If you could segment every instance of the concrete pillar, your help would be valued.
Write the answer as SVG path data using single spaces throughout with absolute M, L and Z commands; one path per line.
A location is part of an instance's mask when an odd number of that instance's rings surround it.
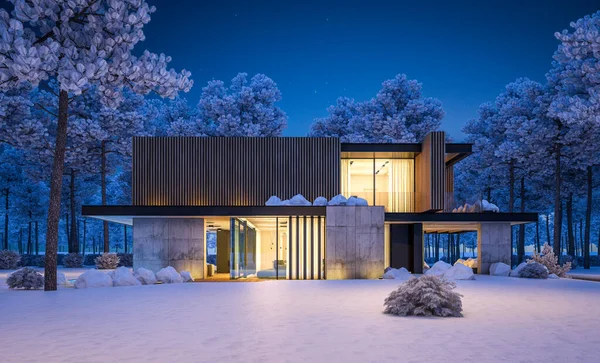
M 325 266 L 327 279 L 360 279 L 377 278 L 383 274 L 384 266 L 384 207 L 354 206 L 329 206 L 326 212 L 326 259 Z
M 142 266 L 155 272 L 164 267 L 171 266 L 178 271 L 189 271 L 195 279 L 201 279 L 206 276 L 205 257 L 205 243 L 204 220 L 200 218 L 134 218 L 133 223 L 133 264 L 134 270 Z
M 487 222 L 478 224 L 478 256 L 477 260 L 478 266 L 478 273 L 483 274 L 489 274 L 489 269 L 492 263 L 501 262 L 511 265 L 511 255 L 512 251 L 511 240 L 511 223 L 506 223 Z

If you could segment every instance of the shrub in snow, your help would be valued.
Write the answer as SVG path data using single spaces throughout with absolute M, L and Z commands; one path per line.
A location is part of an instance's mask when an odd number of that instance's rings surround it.
M 443 275 L 445 271 L 452 267 L 453 266 L 443 261 L 438 261 L 429 269 L 424 273 L 427 275 L 432 275 L 439 276 Z
M 180 274 L 183 280 L 183 282 L 192 282 L 193 280 L 193 279 L 190 272 L 188 271 L 181 271 Z
M 10 289 L 24 289 L 28 290 L 33 289 L 41 289 L 44 285 L 44 279 L 43 275 L 33 268 L 28 267 L 24 267 L 9 275 L 6 282 Z
M 510 272 L 509 276 L 514 277 L 520 277 L 520 271 L 528 264 L 525 262 L 523 262 L 516 267 Z
M 118 267 L 119 261 L 120 260 L 116 253 L 104 253 L 95 259 L 95 264 L 97 269 L 114 269 Z
M 358 197 L 352 196 L 349 199 L 348 197 L 347 204 L 345 205 L 352 206 L 368 206 L 368 203 L 366 199 Z
M 443 273 L 443 277 L 450 280 L 474 280 L 475 278 L 472 268 L 462 264 L 458 263 L 448 269 Z
M 167 267 L 162 269 L 157 272 L 156 275 L 157 280 L 162 282 L 165 283 L 179 283 L 183 282 L 183 278 L 181 276 L 173 267 L 169 266 Z
M 133 274 L 128 267 L 121 266 L 116 269 L 112 274 L 113 286 L 137 286 L 142 284 Z
M 17 252 L 9 250 L 1 250 L 0 253 L 0 269 L 13 269 L 17 268 L 20 259 L 20 255 Z
M 274 195 L 270 197 L 265 203 L 266 206 L 281 206 L 282 204 L 282 202 L 280 198 Z
M 139 268 L 135 271 L 134 276 L 144 285 L 151 285 L 156 284 L 157 280 L 153 271 L 143 268 Z
M 325 197 L 319 196 L 313 201 L 313 205 L 316 206 L 326 206 L 328 203 L 327 199 Z
M 61 285 L 64 286 L 68 285 L 69 281 L 67 279 L 65 274 L 60 272 L 57 272 L 57 285 Z
M 45 256 L 43 255 L 26 254 L 22 254 L 19 261 L 18 266 L 23 266 L 21 267 L 29 266 L 44 267 L 45 263 Z
M 90 269 L 79 276 L 75 282 L 74 287 L 78 289 L 88 288 L 111 287 L 113 286 L 113 281 L 110 275 L 98 270 L 94 269 Z
M 430 275 L 424 275 L 418 278 L 413 277 L 403 283 L 385 299 L 384 306 L 385 306 L 384 313 L 405 316 L 409 315 L 424 316 L 462 317 L 462 306 L 461 295 L 452 290 L 456 287 L 455 283 L 451 282 L 439 277 Z
M 118 266 L 120 267 L 123 266 L 128 267 L 132 267 L 133 265 L 133 254 L 131 253 L 117 253 L 119 260 Z
M 491 264 L 489 273 L 493 276 L 509 276 L 511 270 L 510 266 L 506 264 L 501 262 L 496 262 L 498 263 L 493 263 Z
M 347 200 L 343 195 L 339 194 L 335 196 L 328 202 L 328 205 L 333 206 L 343 206 L 347 204 Z
M 568 263 L 572 264 L 570 265 L 571 269 L 576 269 L 578 266 L 578 258 L 573 258 L 572 256 L 568 255 L 564 255 L 559 259 L 563 261 L 563 265 L 567 263 Z M 20 257 L 23 258 L 23 256 Z
M 545 243 L 542 249 L 541 254 L 537 254 L 535 251 L 530 261 L 534 261 L 543 265 L 548 269 L 549 273 L 553 273 L 560 277 L 565 277 L 567 272 L 571 270 L 571 263 L 567 262 L 561 266 L 558 262 L 558 257 L 554 253 L 553 248 L 546 243 Z
M 64 266 L 68 268 L 78 268 L 83 266 L 83 256 L 79 254 L 75 253 L 68 253 L 70 254 L 66 255 L 63 261 Z
M 303 195 L 299 194 L 298 194 L 294 196 L 289 200 L 289 205 L 300 206 L 310 206 L 313 204 L 305 198 L 304 197 Z
M 391 268 L 387 269 L 383 275 L 383 279 L 399 279 L 403 280 L 408 279 L 411 275 L 411 273 L 405 268 L 403 267 L 399 269 Z
M 543 265 L 537 262 L 532 261 L 526 264 L 519 272 L 519 276 L 523 278 L 546 279 L 548 278 L 548 269 Z

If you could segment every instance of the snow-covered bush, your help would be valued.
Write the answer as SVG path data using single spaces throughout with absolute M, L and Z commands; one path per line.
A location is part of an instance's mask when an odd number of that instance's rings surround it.
M 6 282 L 10 289 L 24 289 L 28 290 L 33 289 L 41 289 L 44 285 L 44 279 L 43 275 L 33 268 L 28 267 L 24 267 L 9 275 Z
M 142 283 L 136 278 L 128 267 L 121 266 L 114 271 L 112 275 L 113 282 L 113 286 L 133 286 L 142 285 Z
M 139 268 L 135 271 L 134 276 L 144 285 L 151 285 L 156 284 L 157 280 L 155 275 L 154 272 L 148 269 L 143 268 Z
M 119 260 L 118 266 L 133 267 L 133 254 L 131 253 L 117 253 Z
M 570 263 L 571 265 L 571 269 L 575 269 L 577 268 L 579 263 L 578 258 L 573 258 L 572 256 L 568 255 L 563 255 L 560 260 L 564 261 L 563 262 L 563 265 L 567 263 Z
M 527 264 L 526 262 L 522 262 L 510 272 L 509 276 L 512 277 L 520 277 L 520 272 Z
M 526 264 L 519 272 L 519 277 L 526 278 L 543 279 L 547 279 L 549 274 L 547 268 L 543 265 L 537 262 L 532 261 Z
M 113 281 L 111 276 L 101 271 L 94 269 L 90 269 L 79 276 L 75 282 L 74 287 L 78 289 L 88 288 L 109 287 L 113 287 Z
M 17 252 L 9 250 L 1 250 L 0 253 L 0 269 L 15 269 L 18 265 L 20 259 L 20 255 Z
M 535 250 L 531 260 L 541 264 L 545 266 L 551 274 L 555 274 L 560 277 L 566 277 L 566 273 L 571 270 L 571 263 L 567 262 L 561 266 L 558 262 L 558 257 L 554 253 L 553 249 L 548 243 L 544 243 L 541 254 L 537 254 Z
M 113 269 L 117 268 L 119 264 L 119 260 L 120 260 L 116 253 L 104 253 L 95 259 L 95 264 L 97 269 Z
M 63 263 L 65 267 L 70 268 L 78 268 L 83 266 L 83 256 L 77 253 L 69 253 L 69 254 L 65 256 Z
M 168 266 L 168 267 L 162 269 L 157 272 L 156 275 L 157 280 L 162 282 L 165 283 L 179 283 L 183 282 L 183 278 L 181 276 L 172 266 Z
M 424 275 L 418 278 L 413 277 L 403 283 L 385 299 L 384 306 L 385 306 L 384 313 L 405 316 L 409 315 L 424 316 L 462 317 L 462 303 L 461 299 L 462 295 L 452 290 L 456 287 L 455 282 L 451 282 L 433 275 Z

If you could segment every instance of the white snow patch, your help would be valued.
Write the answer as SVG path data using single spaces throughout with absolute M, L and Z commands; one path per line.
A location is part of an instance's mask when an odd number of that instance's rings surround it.
M 316 206 L 326 206 L 328 203 L 327 199 L 325 197 L 319 196 L 313 201 L 313 205 Z
M 289 205 L 298 206 L 310 206 L 312 205 L 310 201 L 308 201 L 302 194 L 298 194 L 294 196 L 289 200 Z
M 384 279 L 398 279 L 403 280 L 408 279 L 411 275 L 411 273 L 405 268 L 403 267 L 399 269 L 391 268 L 386 272 L 384 273 L 383 278 Z
M 352 196 L 351 197 L 347 199 L 347 204 L 345 205 L 352 206 L 368 206 L 368 203 L 366 199 L 358 197 Z
M 335 196 L 328 202 L 328 205 L 333 206 L 342 206 L 347 205 L 347 200 L 343 195 L 339 194 Z
M 452 267 L 453 266 L 443 261 L 436 261 L 438 262 L 434 263 L 432 267 L 425 272 L 426 275 L 430 275 L 441 276 L 443 275 L 445 271 Z
M 164 283 L 179 283 L 183 282 L 183 278 L 181 276 L 171 265 L 160 270 L 156 273 L 156 277 L 158 281 L 160 281 Z
M 499 212 L 499 209 L 495 204 L 491 203 L 484 199 L 481 204 L 482 206 L 482 210 L 485 211 L 489 211 L 497 213 Z
M 65 274 L 57 271 L 57 285 L 62 286 L 67 286 L 69 283 L 68 279 L 67 279 Z
M 75 282 L 74 287 L 78 289 L 92 288 L 105 287 L 113 287 L 113 282 L 112 278 L 108 274 L 98 270 L 94 269 L 90 269 L 79 276 Z
M 266 201 L 265 205 L 268 206 L 281 206 L 282 204 L 282 202 L 280 198 L 276 196 L 273 195 Z
M 188 271 L 181 271 L 180 274 L 183 280 L 183 282 L 188 282 L 193 281 L 193 279 L 190 272 Z
M 520 271 L 528 264 L 525 262 L 523 262 L 520 264 L 511 271 L 509 276 L 512 277 L 520 277 Z
M 560 277 L 555 274 L 549 274 L 548 277 L 548 279 L 560 279 L 558 278 Z
M 462 264 L 458 263 L 443 272 L 443 277 L 451 280 L 474 280 L 475 278 L 472 268 Z

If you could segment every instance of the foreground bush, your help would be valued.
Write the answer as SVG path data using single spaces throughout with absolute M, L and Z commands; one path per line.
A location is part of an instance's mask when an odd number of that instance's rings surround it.
M 18 270 L 13 273 L 7 278 L 6 282 L 10 289 L 24 289 L 28 290 L 33 289 L 41 289 L 44 285 L 44 279 L 43 275 L 33 268 L 25 267 L 19 270 Z
M 548 243 L 544 243 L 541 254 L 537 254 L 535 250 L 531 260 L 541 264 L 545 266 L 550 274 L 555 274 L 560 277 L 566 277 L 566 273 L 571 270 L 571 263 L 567 262 L 561 266 L 558 262 L 558 257 L 554 255 L 553 249 Z
M 68 268 L 78 268 L 83 266 L 83 256 L 79 254 L 75 253 L 69 253 L 69 254 L 65 256 L 63 261 L 63 265 Z
M 20 255 L 17 252 L 9 250 L 1 250 L 0 253 L 0 269 L 16 269 L 18 265 L 20 259 Z
M 385 306 L 384 313 L 405 316 L 409 315 L 422 316 L 462 317 L 462 303 L 461 299 L 462 295 L 453 291 L 456 286 L 454 282 L 451 282 L 433 275 L 424 275 L 418 278 L 413 277 L 403 283 L 385 299 L 384 306 Z
M 119 256 L 119 261 L 118 265 L 119 267 L 123 266 L 128 267 L 133 267 L 133 254 L 131 253 L 117 253 L 118 258 Z
M 104 253 L 95 259 L 96 268 L 99 269 L 115 269 L 118 267 L 119 263 L 119 257 L 114 253 Z
M 537 262 L 529 261 L 519 272 L 519 277 L 526 278 L 543 279 L 547 279 L 549 274 L 547 268 L 543 265 Z

